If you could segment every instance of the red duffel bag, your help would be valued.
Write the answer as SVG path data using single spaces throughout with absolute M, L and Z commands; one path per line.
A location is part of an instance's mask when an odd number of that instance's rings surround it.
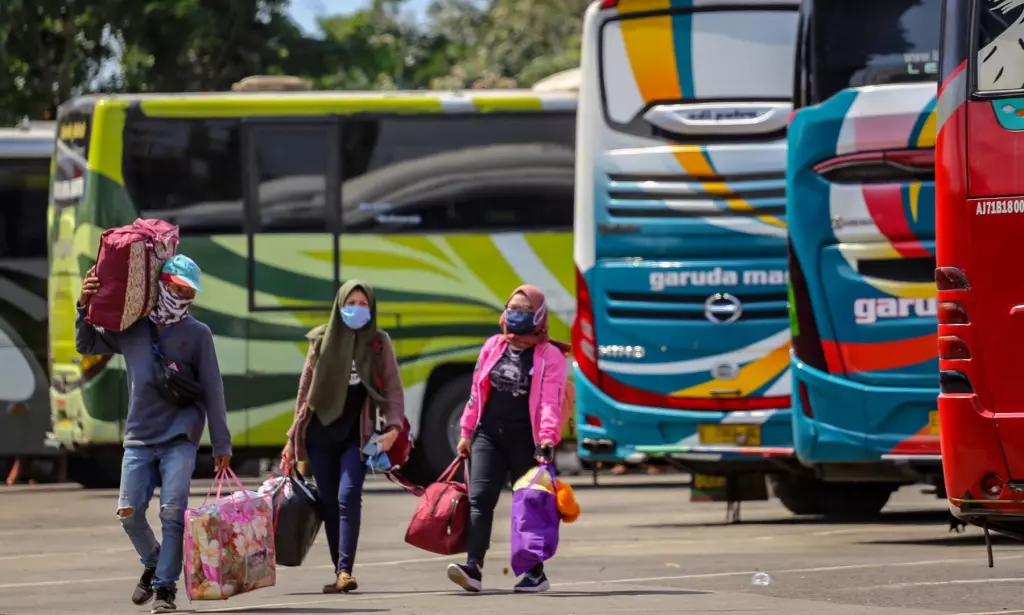
M 442 555 L 450 555 L 465 552 L 467 547 L 467 529 L 469 518 L 469 500 L 467 484 L 452 480 L 464 459 L 459 456 L 437 481 L 428 486 L 420 498 L 419 503 L 407 530 L 405 541 L 409 544 L 431 553 Z M 469 471 L 467 463 L 466 477 L 468 482 Z
M 99 252 L 94 272 L 100 281 L 100 289 L 90 300 L 85 319 L 89 324 L 114 332 L 124 331 L 140 319 L 148 316 L 156 303 L 159 274 L 164 262 L 176 253 L 179 236 L 178 227 L 162 220 L 152 219 L 136 219 L 131 225 L 105 230 L 101 236 Z

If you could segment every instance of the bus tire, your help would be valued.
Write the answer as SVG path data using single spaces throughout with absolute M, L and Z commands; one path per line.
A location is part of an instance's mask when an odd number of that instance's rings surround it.
M 817 515 L 833 520 L 865 520 L 877 516 L 887 503 L 896 486 L 891 483 L 830 483 L 804 476 L 794 475 L 773 476 L 772 483 L 772 491 L 784 506 L 795 515 Z
M 423 463 L 421 471 L 429 476 L 431 481 L 436 480 L 454 460 L 456 452 L 449 440 L 449 426 L 453 420 L 457 423 L 466 404 L 472 379 L 472 373 L 465 373 L 449 380 L 439 387 L 429 400 L 422 420 L 419 439 L 417 448 L 421 454 L 418 460 Z
M 86 455 L 69 454 L 67 462 L 67 474 L 70 481 L 80 484 L 84 489 L 117 489 L 120 485 L 120 479 L 121 459 L 112 455 L 107 455 L 98 453 Z
M 828 484 L 816 479 L 798 475 L 773 475 L 771 481 L 772 491 L 786 509 L 797 515 L 821 515 L 828 512 Z
M 893 493 L 898 486 L 892 483 L 847 483 L 845 484 L 831 484 L 830 495 L 827 509 L 825 515 L 826 519 L 842 521 L 861 521 L 876 518 L 887 503 Z

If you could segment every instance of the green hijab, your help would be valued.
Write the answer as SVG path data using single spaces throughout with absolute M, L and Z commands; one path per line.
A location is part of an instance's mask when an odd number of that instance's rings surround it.
M 328 425 L 342 416 L 348 389 L 348 378 L 354 360 L 358 376 L 370 397 L 379 405 L 385 400 L 377 385 L 377 368 L 373 351 L 373 338 L 384 334 L 377 329 L 377 314 L 375 296 L 371 285 L 358 280 L 350 280 L 341 286 L 335 298 L 331 317 L 327 324 L 316 327 L 306 336 L 317 349 L 318 357 L 307 399 L 310 408 L 319 418 L 322 424 Z M 371 316 L 370 321 L 360 329 L 354 330 L 346 325 L 341 318 L 341 310 L 347 297 L 355 289 L 362 290 L 367 297 Z

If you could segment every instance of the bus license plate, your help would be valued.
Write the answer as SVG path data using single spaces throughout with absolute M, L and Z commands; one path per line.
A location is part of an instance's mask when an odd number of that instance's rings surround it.
M 934 410 L 929 412 L 929 431 L 932 435 L 939 436 L 939 428 L 938 411 Z
M 750 446 L 759 446 L 761 442 L 760 425 L 730 424 L 700 424 L 698 428 L 700 443 L 706 445 L 727 445 Z

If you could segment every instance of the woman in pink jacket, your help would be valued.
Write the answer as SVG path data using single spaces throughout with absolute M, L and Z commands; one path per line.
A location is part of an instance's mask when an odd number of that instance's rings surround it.
M 447 578 L 469 591 L 481 591 L 483 561 L 490 542 L 494 510 L 504 485 L 516 480 L 539 462 L 550 462 L 562 431 L 562 400 L 566 379 L 566 356 L 570 346 L 548 339 L 547 310 L 544 294 L 534 286 L 522 285 L 513 292 L 499 321 L 503 333 L 493 336 L 484 344 L 474 370 L 470 396 L 461 419 L 461 438 L 458 444 L 458 455 L 470 458 L 470 515 L 466 564 L 449 564 Z M 538 592 L 547 590 L 550 586 L 541 564 L 527 572 L 514 589 L 518 592 Z

